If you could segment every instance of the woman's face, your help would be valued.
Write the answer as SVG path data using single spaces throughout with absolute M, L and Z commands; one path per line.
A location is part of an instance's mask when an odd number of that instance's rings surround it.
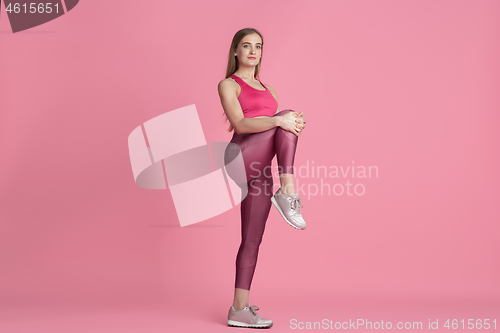
M 245 36 L 240 42 L 237 48 L 236 53 L 237 58 L 239 66 L 245 65 L 248 66 L 256 66 L 259 62 L 261 58 L 262 52 L 262 41 L 259 35 L 255 33 Z

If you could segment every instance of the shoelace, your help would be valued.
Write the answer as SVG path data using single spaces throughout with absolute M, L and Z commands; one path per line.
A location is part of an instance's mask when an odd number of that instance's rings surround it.
M 291 206 L 293 210 L 294 210 L 297 215 L 301 215 L 301 214 L 300 210 L 298 206 L 299 206 L 303 208 L 303 206 L 301 202 L 301 199 L 297 197 L 298 198 L 290 198 L 291 202 Z
M 259 307 L 254 305 L 251 305 L 249 308 L 251 312 L 255 315 L 257 315 L 256 311 L 259 310 Z

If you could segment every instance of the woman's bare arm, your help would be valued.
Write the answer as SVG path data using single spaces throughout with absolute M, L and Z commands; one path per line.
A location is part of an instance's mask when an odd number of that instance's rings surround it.
M 227 79 L 225 79 L 219 82 L 218 87 L 219 96 L 225 113 L 228 119 L 233 126 L 235 133 L 240 134 L 262 132 L 281 125 L 281 116 L 269 117 L 263 117 L 245 118 L 236 94 L 237 88 L 236 83 Z

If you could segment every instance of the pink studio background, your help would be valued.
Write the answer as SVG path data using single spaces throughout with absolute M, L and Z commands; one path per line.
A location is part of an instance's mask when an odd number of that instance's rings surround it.
M 53 21 L 12 35 L 3 4 L 0 22 L 0 157 L 0 332 L 162 332 L 235 330 L 224 326 L 234 290 L 234 264 L 240 240 L 240 207 L 189 227 L 180 228 L 169 190 L 144 190 L 134 184 L 126 137 L 135 127 L 161 114 L 191 104 L 196 104 L 207 142 L 230 141 L 216 87 L 223 78 L 231 39 L 238 29 L 254 26 L 265 35 L 261 80 L 277 89 L 280 109 L 303 110 L 308 123 L 298 147 L 295 166 L 378 166 L 378 178 L 326 178 L 323 183 L 363 183 L 365 195 L 302 195 L 308 229 L 299 232 L 286 224 L 273 206 L 261 247 L 249 301 L 260 306 L 259 315 L 275 320 L 273 331 L 290 331 L 290 319 L 306 322 L 323 320 L 422 321 L 426 330 L 428 320 L 500 318 L 499 218 L 500 78 L 500 2 L 494 1 L 313 1 L 236 2 L 232 1 L 82 1 L 72 11 Z M 193 197 L 193 205 L 211 193 L 202 187 Z M 300 178 L 300 184 L 320 184 L 320 178 Z

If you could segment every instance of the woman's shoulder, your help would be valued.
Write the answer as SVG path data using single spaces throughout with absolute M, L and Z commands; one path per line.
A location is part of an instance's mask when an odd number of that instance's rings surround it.
M 257 78 L 260 83 L 270 90 L 274 91 L 274 88 L 268 84 L 267 83 L 263 83 L 260 79 L 261 78 Z
M 228 91 L 236 92 L 237 93 L 240 88 L 240 86 L 235 80 L 230 77 L 223 79 L 218 83 L 218 88 L 219 92 Z
M 221 86 L 221 85 L 226 86 L 230 86 L 236 84 L 237 86 L 237 83 L 233 78 L 229 77 L 228 78 L 222 79 L 219 83 L 218 85 Z
M 276 93 L 273 87 L 267 84 L 261 83 L 264 84 L 266 88 L 274 94 Z
M 260 82 L 267 87 L 269 89 L 273 89 L 274 91 L 273 87 L 266 83 L 264 83 Z

